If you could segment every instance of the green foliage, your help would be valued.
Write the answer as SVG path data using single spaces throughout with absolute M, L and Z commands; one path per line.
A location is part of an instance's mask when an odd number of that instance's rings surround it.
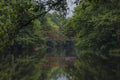
M 46 13 L 52 9 L 53 10 L 60 10 L 61 14 L 65 15 L 67 6 L 66 5 L 66 1 L 56 0 L 58 1 L 51 0 L 45 1 L 41 0 L 37 1 L 31 0 L 1 0 L 0 3 L 0 80 L 39 80 L 42 74 L 41 65 L 39 65 L 40 60 L 42 59 L 44 54 L 42 53 L 40 53 L 40 48 L 41 50 L 44 46 L 45 35 L 42 35 L 42 30 L 44 30 L 48 28 L 50 29 L 54 29 L 57 28 L 58 30 L 58 26 L 55 23 L 50 20 L 50 17 L 44 17 Z M 44 22 L 41 21 L 44 19 Z
M 44 71 L 42 71 L 41 65 L 39 65 L 45 54 L 44 49 L 42 54 L 42 51 L 46 46 L 45 42 L 47 37 L 51 34 L 45 35 L 42 33 L 46 30 L 64 30 L 65 28 L 66 33 L 55 34 L 52 36 L 57 36 L 59 37 L 60 35 L 65 36 L 65 34 L 69 37 L 76 36 L 78 40 L 77 41 L 76 46 L 77 44 L 80 48 L 80 52 L 78 51 L 79 55 L 78 58 L 75 63 L 75 66 L 71 66 L 66 68 L 65 70 L 69 73 L 68 76 L 73 78 L 75 80 L 119 80 L 120 78 L 119 73 L 120 75 L 120 63 L 119 65 L 120 59 L 120 25 L 119 27 L 120 21 L 120 1 L 116 0 L 76 0 L 76 3 L 80 1 L 80 3 L 75 10 L 75 13 L 73 17 L 69 19 L 67 23 L 64 15 L 66 14 L 67 8 L 67 0 L 50 0 L 46 1 L 42 0 L 37 1 L 29 0 L 1 0 L 0 3 L 0 80 L 42 80 L 53 77 L 56 78 L 55 73 L 57 76 L 56 70 L 57 72 L 58 68 L 49 69 Z M 56 41 L 54 48 L 55 48 L 53 54 L 49 54 L 55 56 L 56 56 L 60 53 L 60 55 L 69 55 L 73 55 L 72 47 L 74 46 L 73 42 L 62 42 Z M 50 14 L 48 12 L 48 11 L 52 10 L 50 9 L 59 11 L 62 15 L 61 15 L 57 12 Z M 57 49 L 58 47 L 62 47 L 61 48 L 58 53 Z M 65 51 L 64 49 L 67 49 L 67 47 L 70 49 Z M 45 15 L 47 12 L 48 14 L 46 15 Z M 65 23 L 65 27 L 63 27 L 64 25 Z M 68 52 L 72 52 L 70 53 L 68 54 Z
M 47 0 L 49 1 L 45 1 L 39 0 L 40 1 L 26 0 L 19 0 L 21 1 L 15 0 L 3 0 L 1 1 L 0 2 L 0 15 L 1 13 L 0 20 L 0 52 L 3 53 L 6 47 L 8 47 L 13 44 L 15 38 L 18 34 L 20 30 L 25 28 L 30 25 L 32 21 L 38 18 L 43 16 L 49 11 L 52 9 L 53 10 L 58 10 L 62 13 L 65 14 L 67 6 L 66 5 L 66 1 L 62 1 L 60 0 L 56 1 L 50 0 L 52 1 Z
M 35 80 L 33 79 L 39 80 L 39 78 L 41 75 L 41 71 L 42 71 L 40 66 L 39 64 L 39 60 L 35 59 L 31 57 L 27 56 L 16 58 L 12 55 L 7 56 L 4 60 L 1 60 L 5 62 L 1 62 L 0 65 L 0 70 L 1 68 L 0 75 L 0 80 Z
M 115 55 L 116 53 L 116 57 L 112 55 L 111 55 L 110 51 L 115 49 L 119 50 L 120 49 L 120 45 L 119 41 L 120 41 L 119 37 L 120 25 L 119 27 L 120 21 L 120 15 L 119 17 L 120 11 L 120 2 L 115 0 L 85 0 L 75 9 L 75 13 L 74 16 L 70 19 L 66 25 L 66 31 L 68 36 L 76 35 L 78 40 L 77 43 L 77 44 L 80 48 L 81 52 L 80 51 L 80 56 L 77 64 L 77 68 L 73 69 L 77 72 L 75 74 L 79 76 L 75 76 L 75 80 L 109 80 L 120 79 L 118 75 L 120 67 L 119 64 L 119 56 L 118 56 L 120 53 L 118 52 L 114 52 Z M 74 32 L 70 33 L 71 29 Z M 116 67 L 117 66 L 119 67 Z

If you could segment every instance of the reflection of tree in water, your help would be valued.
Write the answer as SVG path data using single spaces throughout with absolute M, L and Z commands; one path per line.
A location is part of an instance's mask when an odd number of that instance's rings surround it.
M 44 54 L 45 52 L 49 58 L 50 56 L 55 57 L 53 56 L 62 57 L 66 57 L 64 56 L 68 57 L 66 56 L 70 57 L 71 55 L 71 57 L 76 56 L 77 52 L 78 52 L 78 48 L 74 45 L 74 41 L 67 40 L 65 41 L 46 41 L 46 46 Z M 70 67 L 74 67 L 74 61 L 70 61 L 66 62 L 64 61 L 67 66 L 66 68 L 61 66 L 57 66 L 47 67 L 45 68 L 44 66 L 43 72 L 40 78 L 40 80 L 60 80 L 64 78 L 65 80 L 69 79 L 67 80 L 72 80 L 71 76 L 67 74 L 67 70 L 66 69 Z M 61 65 L 63 62 L 60 62 Z M 65 79 L 66 78 L 68 79 Z
M 64 56 L 75 56 L 75 48 L 74 41 L 67 40 L 65 41 L 46 41 L 46 48 L 47 46 L 46 51 L 47 54 L 53 56 L 57 55 L 61 56 L 59 55 Z
M 61 78 L 65 77 L 65 71 L 64 73 L 63 68 L 57 67 L 53 67 L 48 75 L 48 76 L 47 80 L 59 80 Z
M 56 41 L 52 40 L 48 40 L 45 42 L 46 46 L 43 50 L 44 51 L 40 51 L 42 52 L 46 55 L 48 56 L 46 57 L 52 57 L 50 56 L 55 57 L 55 56 L 58 57 L 71 57 L 76 56 L 77 52 L 78 49 L 77 49 L 75 45 L 75 41 L 69 40 L 60 40 Z M 72 80 L 70 76 L 67 76 L 67 74 L 64 69 L 67 69 L 63 66 L 60 65 L 67 65 L 67 68 L 75 66 L 74 65 L 74 61 L 62 61 L 57 63 L 58 65 L 59 66 L 49 66 L 45 67 L 45 65 L 42 70 L 42 73 L 39 79 L 42 80 L 61 80 L 61 79 L 65 80 L 69 79 L 67 80 Z M 50 61 L 46 62 L 49 63 L 51 65 L 51 63 L 54 64 L 54 62 L 48 62 Z M 43 64 L 46 64 L 44 61 Z M 47 60 L 46 58 L 45 60 Z

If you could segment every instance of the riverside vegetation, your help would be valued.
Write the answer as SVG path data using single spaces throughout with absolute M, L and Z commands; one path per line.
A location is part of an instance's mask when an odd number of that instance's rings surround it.
M 45 0 L 47 1 L 39 0 L 1 0 L 0 3 L 0 80 L 48 80 L 52 79 L 57 80 L 58 77 L 62 75 L 59 74 L 65 75 L 68 79 L 77 80 L 120 80 L 120 0 L 77 0 L 73 3 L 77 5 L 76 6 L 73 16 L 70 18 L 65 17 L 68 10 L 67 4 L 67 0 Z M 68 67 L 63 68 L 55 67 L 46 68 L 42 66 L 41 61 L 45 62 L 45 56 L 75 56 L 77 57 L 74 62 L 74 66 L 69 63 Z M 76 41 L 66 40 L 61 40 L 51 41 L 47 40 L 48 35 L 42 33 L 47 30 L 54 31 L 58 31 L 59 34 L 54 34 L 54 36 L 60 37 L 61 35 L 68 38 L 72 37 L 76 37 Z M 53 10 L 53 13 L 49 13 L 50 10 Z M 61 30 L 65 33 L 59 32 Z

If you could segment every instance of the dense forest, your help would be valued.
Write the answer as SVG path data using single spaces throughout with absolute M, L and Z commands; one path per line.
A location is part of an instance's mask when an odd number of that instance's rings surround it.
M 59 79 L 60 80 L 120 80 L 120 0 L 70 0 L 76 6 L 74 9 L 73 16 L 69 17 L 70 18 L 66 17 L 69 10 L 68 3 L 69 0 L 12 0 L 1 0 L 0 3 L 0 80 L 56 80 L 60 77 L 66 77 L 66 79 Z M 44 64 L 49 63 L 45 57 L 47 56 L 58 57 L 76 57 L 76 61 L 70 61 L 66 62 L 64 61 L 56 63 L 66 63 L 67 65 L 66 67 L 56 66 L 49 67 L 45 67 Z M 52 63 L 58 60 L 56 58 Z
M 80 56 L 79 56 L 77 61 L 76 62 L 76 67 L 71 69 L 70 71 L 73 76 L 74 73 L 74 80 L 119 80 L 120 78 L 120 36 L 120 1 L 116 0 L 84 0 L 86 1 L 82 1 L 82 2 L 75 10 L 74 16 L 70 19 L 68 21 L 65 28 L 66 28 L 67 35 L 70 36 L 74 35 L 77 36 L 78 39 L 76 45 L 78 45 L 80 48 Z M 68 32 L 71 30 L 75 31 L 71 33 Z

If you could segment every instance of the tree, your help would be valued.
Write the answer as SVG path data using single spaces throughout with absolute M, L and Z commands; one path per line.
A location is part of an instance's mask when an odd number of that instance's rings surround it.
M 33 48 L 40 46 L 40 48 L 42 43 L 43 45 L 43 40 L 39 31 L 41 29 L 39 28 L 41 25 L 39 19 L 44 17 L 44 16 L 48 11 L 53 10 L 60 10 L 60 11 L 64 10 L 63 13 L 65 13 L 66 6 L 66 2 L 62 0 L 53 1 L 55 0 L 49 0 L 44 2 L 43 0 L 36 1 L 34 0 L 1 0 L 0 3 L 0 43 L 0 79 L 3 80 L 16 80 L 21 79 L 25 80 L 36 79 L 36 80 L 41 76 L 41 72 L 39 64 L 39 62 L 42 58 L 43 56 L 40 54 L 34 54 L 31 52 L 35 49 Z M 23 73 L 27 73 L 28 75 L 24 76 L 26 75 Z M 32 53 L 32 57 L 31 55 L 30 53 Z M 37 58 L 37 63 L 36 61 Z M 29 74 L 28 72 L 29 70 Z M 35 27 L 37 28 L 34 28 Z M 37 43 L 38 42 L 40 43 Z
M 45 15 L 46 13 L 52 9 L 53 10 L 57 10 L 64 14 L 66 13 L 66 1 L 64 0 L 58 0 L 56 1 L 52 0 L 48 1 L 36 0 L 38 1 L 31 0 L 27 1 L 29 0 L 19 0 L 21 1 L 15 0 L 2 0 L 1 2 L 0 0 L 0 4 L 1 8 L 0 11 L 2 15 L 1 14 L 0 33 L 0 43 L 1 49 L 0 47 L 0 52 L 3 53 L 4 49 L 8 46 L 13 44 L 11 43 L 13 43 L 16 36 L 19 32 L 22 28 L 23 29 L 29 25 L 34 20 Z
M 115 67 L 118 66 L 119 66 L 119 52 L 120 46 L 118 37 L 119 35 L 120 27 L 119 29 L 120 18 L 119 14 L 120 2 L 116 0 L 83 0 L 81 4 L 75 9 L 75 13 L 73 17 L 68 22 L 66 26 L 66 31 L 68 36 L 76 35 L 78 39 L 77 44 L 80 48 L 81 52 L 80 51 L 80 56 L 76 65 L 78 67 L 73 69 L 76 71 L 75 75 L 79 74 L 78 76 L 74 76 L 76 80 L 82 79 L 81 80 L 103 80 L 112 80 L 116 79 L 119 80 L 118 73 L 120 72 L 118 71 L 120 67 Z M 110 51 L 113 50 L 114 50 L 114 51 L 112 57 Z M 75 33 L 70 33 L 70 31 L 71 30 Z M 116 54 L 116 57 L 114 56 L 113 55 Z M 80 74 L 82 76 L 79 76 Z

